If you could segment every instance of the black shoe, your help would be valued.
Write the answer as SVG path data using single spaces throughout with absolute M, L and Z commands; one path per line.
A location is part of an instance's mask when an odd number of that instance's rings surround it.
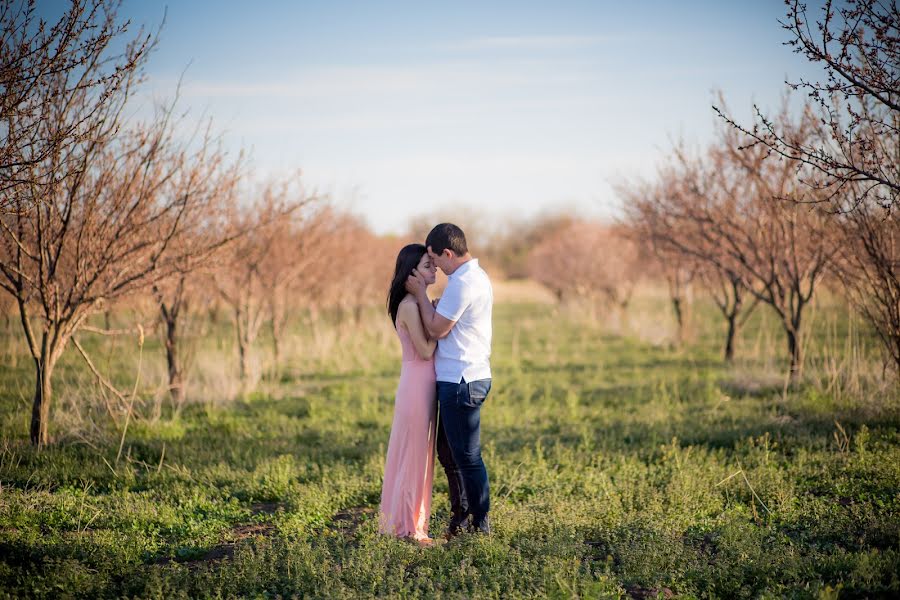
M 484 515 L 481 519 L 477 520 L 473 517 L 472 522 L 469 527 L 469 532 L 483 534 L 488 535 L 491 533 L 491 529 L 489 520 L 488 515 Z
M 448 540 L 459 535 L 463 532 L 463 527 L 467 526 L 469 518 L 468 514 L 465 513 L 461 515 L 456 514 L 452 515 L 445 534 L 445 538 Z

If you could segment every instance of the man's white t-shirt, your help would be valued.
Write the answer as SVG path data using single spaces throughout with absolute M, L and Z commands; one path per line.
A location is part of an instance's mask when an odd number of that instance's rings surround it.
M 436 380 L 443 382 L 458 383 L 464 378 L 467 382 L 491 378 L 490 361 L 491 348 L 493 292 L 489 278 L 476 259 L 471 259 L 462 265 L 448 277 L 448 284 L 436 308 L 438 314 L 456 323 L 445 338 L 439 340 L 435 357 Z

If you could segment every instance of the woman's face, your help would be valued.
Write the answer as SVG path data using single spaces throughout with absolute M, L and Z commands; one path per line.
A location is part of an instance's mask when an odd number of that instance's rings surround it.
M 427 252 L 425 252 L 419 262 L 417 268 L 418 272 L 423 276 L 428 285 L 434 284 L 436 280 L 436 268 Z

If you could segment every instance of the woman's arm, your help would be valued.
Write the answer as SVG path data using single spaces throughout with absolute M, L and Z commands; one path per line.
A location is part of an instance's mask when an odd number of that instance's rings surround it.
M 407 330 L 419 356 L 424 360 L 430 359 L 434 352 L 436 345 L 436 341 L 428 339 L 421 321 L 418 308 L 416 304 L 412 302 L 401 302 L 398 312 L 398 326 L 403 325 Z
M 427 296 L 425 280 L 415 269 L 407 281 L 406 289 L 417 301 L 423 327 L 430 339 L 442 339 L 449 334 L 456 321 L 449 320 L 436 312 L 436 307 Z M 451 286 L 449 283 L 445 291 L 445 298 Z

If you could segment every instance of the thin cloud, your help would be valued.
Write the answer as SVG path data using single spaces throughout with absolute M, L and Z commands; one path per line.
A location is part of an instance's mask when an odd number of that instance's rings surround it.
M 627 39 L 624 35 L 526 35 L 524 36 L 486 36 L 457 41 L 441 46 L 445 49 L 474 51 L 481 50 L 532 50 L 575 49 L 589 47 Z
M 286 73 L 277 79 L 251 80 L 189 80 L 182 84 L 181 95 L 186 98 L 323 100 L 330 103 L 347 99 L 382 97 L 394 98 L 457 95 L 467 90 L 481 97 L 493 91 L 534 86 L 553 86 L 578 85 L 598 77 L 600 70 L 592 67 L 589 62 L 540 59 L 505 61 L 500 64 L 482 60 L 442 61 L 414 67 L 394 66 L 362 67 L 321 67 Z M 173 89 L 178 81 L 173 78 L 157 78 L 153 87 L 162 91 Z

